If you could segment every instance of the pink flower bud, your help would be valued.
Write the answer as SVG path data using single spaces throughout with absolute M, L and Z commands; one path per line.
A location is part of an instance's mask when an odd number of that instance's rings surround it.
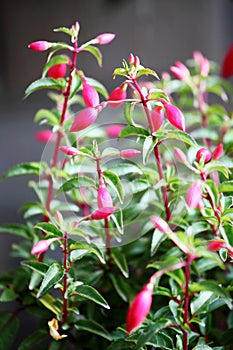
M 31 250 L 31 254 L 33 254 L 34 255 L 43 253 L 48 250 L 48 249 L 50 245 L 54 240 L 53 238 L 51 242 L 51 239 L 47 239 L 49 240 L 41 240 L 34 244 Z
M 121 157 L 126 159 L 135 157 L 136 156 L 140 154 L 141 152 L 141 151 L 134 149 L 126 149 L 121 151 L 120 150 L 120 155 Z
M 151 128 L 152 133 L 160 129 L 160 128 L 163 123 L 164 119 L 164 112 L 162 107 L 160 106 L 158 106 L 152 111 L 151 116 Z
M 113 207 L 113 203 L 112 198 L 109 192 L 106 188 L 105 186 L 100 186 L 98 189 L 98 194 L 97 198 L 98 208 L 111 207 Z
M 223 60 L 221 70 L 221 76 L 224 78 L 228 78 L 233 75 L 233 43 L 228 50 Z
M 36 133 L 35 134 L 35 139 L 40 142 L 45 143 L 49 142 L 53 142 L 55 138 L 55 134 L 50 130 L 42 130 L 44 131 L 40 131 Z
M 131 304 L 127 313 L 126 319 L 126 323 L 127 331 L 130 332 L 140 326 L 147 316 L 150 310 L 152 302 L 153 284 L 151 283 L 147 283 L 144 287 L 135 297 Z
M 140 65 L 140 60 L 138 56 L 135 56 L 134 59 L 134 66 L 137 67 Z
M 127 95 L 126 91 L 127 87 L 127 84 L 123 83 L 121 86 L 114 89 L 109 96 L 108 101 L 108 105 L 113 108 L 114 108 L 118 107 L 124 103 L 125 102 L 121 100 L 125 100 Z M 118 101 L 120 102 L 117 102 Z
M 115 38 L 115 34 L 111 33 L 104 33 L 99 35 L 98 35 L 96 39 L 97 39 L 98 43 L 98 44 L 103 45 L 108 44 Z
M 223 145 L 221 144 L 219 144 L 214 150 L 212 154 L 212 158 L 213 160 L 217 160 L 222 156 L 223 152 Z
M 173 126 L 182 131 L 185 131 L 185 119 L 183 115 L 183 114 L 179 108 L 171 104 L 165 102 L 164 105 L 166 111 L 166 115 L 168 120 Z
M 178 148 L 174 147 L 174 154 L 177 160 L 181 163 L 185 163 L 187 160 L 187 158 L 183 151 Z
M 74 156 L 78 154 L 78 150 L 74 147 L 68 146 L 60 146 L 60 148 L 59 149 L 64 153 L 67 155 L 69 155 Z
M 134 64 L 134 56 L 131 52 L 128 58 L 129 65 L 130 64 Z
M 218 241 L 217 240 L 209 242 L 207 246 L 208 250 L 213 251 L 215 252 L 220 250 L 220 249 L 225 247 L 225 245 L 222 241 Z
M 196 154 L 196 158 L 199 163 L 202 159 L 203 160 L 205 164 L 206 163 L 210 161 L 212 156 L 211 152 L 207 149 L 206 148 L 202 148 L 198 150 Z
M 171 230 L 169 226 L 162 218 L 155 216 L 151 216 L 151 218 L 150 219 L 155 227 L 156 228 L 163 233 L 166 233 L 164 234 L 171 232 Z
M 53 66 L 50 68 L 49 69 L 47 73 L 48 77 L 56 79 L 63 78 L 66 74 L 67 69 L 67 65 L 64 63 L 60 63 L 62 64 L 57 64 Z
M 100 208 L 95 211 L 91 214 L 90 218 L 94 220 L 99 220 L 108 218 L 116 209 L 116 207 L 103 207 L 105 208 Z
M 95 122 L 96 119 L 98 115 L 98 111 L 97 109 L 93 107 L 89 107 L 89 108 L 82 110 L 76 117 L 70 129 L 70 132 L 75 132 L 80 131 L 86 128 Z
M 83 83 L 83 88 L 82 93 L 83 99 L 86 106 L 87 107 L 96 107 L 100 102 L 98 93 L 91 85 L 86 82 Z
M 172 66 L 170 69 L 170 70 L 176 78 L 182 80 L 188 77 L 189 77 L 190 73 L 188 69 L 183 63 L 178 61 L 178 62 L 175 63 L 175 66 Z
M 46 41 L 38 41 L 34 42 L 28 45 L 28 49 L 29 48 L 35 51 L 45 51 L 50 48 L 53 44 Z
M 210 70 L 210 66 L 209 61 L 207 58 L 203 57 L 202 61 L 200 65 L 200 72 L 202 76 L 208 76 Z
M 115 125 L 111 125 L 106 128 L 106 132 L 109 137 L 115 138 L 119 137 L 119 135 L 121 131 L 124 127 L 124 125 L 117 124 Z
M 196 180 L 188 189 L 186 195 L 186 201 L 189 207 L 192 208 L 202 208 L 202 193 L 200 184 L 200 180 Z

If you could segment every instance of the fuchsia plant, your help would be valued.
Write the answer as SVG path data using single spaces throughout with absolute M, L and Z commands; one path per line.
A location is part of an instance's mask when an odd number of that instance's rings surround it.
M 15 302 L 16 310 L 0 312 L 1 347 L 5 349 L 52 349 L 109 350 L 132 349 L 138 350 L 167 349 L 185 350 L 192 349 L 232 349 L 233 338 L 232 285 L 233 233 L 232 125 L 231 99 L 233 95 L 232 85 L 218 76 L 218 66 L 195 50 L 191 59 L 184 63 L 177 61 L 170 69 L 172 76 L 166 72 L 161 74 L 161 81 L 154 70 L 144 67 L 139 57 L 131 53 L 113 73 L 117 85 L 109 94 L 102 84 L 79 69 L 76 58 L 84 51 L 93 55 L 98 64 L 102 67 L 102 56 L 99 46 L 109 44 L 116 36 L 111 33 L 104 33 L 82 44 L 79 37 L 79 22 L 69 28 L 62 27 L 54 30 L 68 35 L 68 42 L 35 41 L 28 46 L 31 50 L 48 53 L 42 76 L 27 87 L 25 97 L 44 88 L 55 105 L 51 110 L 39 109 L 34 120 L 44 128 L 34 136 L 40 142 L 48 143 L 54 149 L 48 162 L 46 144 L 41 161 L 20 164 L 5 172 L 3 179 L 20 175 L 37 176 L 29 182 L 38 199 L 23 206 L 25 224 L 5 224 L 0 226 L 0 232 L 18 235 L 22 241 L 12 246 L 13 252 L 21 261 L 14 271 L 0 276 L 1 302 Z M 28 317 L 27 310 L 38 319 L 38 327 L 17 345 L 17 335 L 20 331 L 18 313 L 24 313 L 24 319 Z M 98 125 L 98 119 L 103 110 L 111 114 L 112 108 L 119 109 L 119 119 L 113 124 Z M 231 75 L 230 51 L 224 61 L 221 75 L 227 78 Z M 214 104 L 209 102 L 210 93 Z

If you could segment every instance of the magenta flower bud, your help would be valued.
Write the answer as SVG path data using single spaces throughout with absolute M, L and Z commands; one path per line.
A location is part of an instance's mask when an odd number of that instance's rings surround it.
M 228 78 L 233 75 L 233 43 L 228 50 L 225 56 L 224 57 L 221 68 L 221 76 L 224 78 Z
M 70 129 L 70 132 L 75 132 L 80 131 L 86 128 L 94 123 L 98 115 L 98 111 L 97 109 L 93 107 L 89 107 L 89 108 L 82 110 L 76 117 Z
M 140 60 L 138 56 L 135 56 L 134 59 L 134 66 L 137 67 L 140 65 Z
M 166 115 L 168 120 L 173 126 L 182 131 L 185 131 L 185 119 L 183 115 L 183 114 L 179 108 L 169 103 L 163 101 L 166 112 Z
M 40 131 L 36 133 L 35 134 L 35 139 L 38 141 L 43 143 L 52 142 L 54 141 L 55 137 L 54 133 L 50 130 L 42 130 L 44 131 Z
M 78 154 L 78 150 L 74 147 L 68 146 L 60 146 L 59 148 L 64 154 L 74 156 Z
M 109 44 L 115 37 L 115 34 L 111 33 L 105 33 L 98 35 L 96 39 L 97 39 L 97 43 L 101 45 Z
M 66 74 L 67 69 L 67 65 L 64 63 L 60 63 L 62 64 L 57 64 L 53 66 L 50 68 L 49 69 L 47 73 L 48 77 L 56 79 L 63 78 Z
M 191 209 L 196 208 L 202 209 L 202 193 L 200 184 L 200 180 L 196 180 L 188 189 L 186 195 L 186 200 L 187 204 Z
M 108 101 L 108 105 L 113 108 L 115 108 L 120 106 L 124 103 L 124 99 L 125 101 L 127 95 L 126 91 L 127 87 L 127 84 L 123 83 L 121 86 L 114 89 L 109 96 Z
M 128 58 L 129 65 L 130 64 L 134 64 L 134 56 L 131 52 Z
M 219 144 L 214 150 L 212 154 L 212 158 L 213 160 L 217 160 L 222 156 L 223 152 L 223 145 L 221 144 Z
M 164 234 L 171 232 L 171 230 L 169 226 L 162 218 L 155 216 L 151 216 L 150 220 L 151 220 L 155 228 L 156 228 L 163 233 L 166 233 Z
M 170 69 L 170 70 L 174 76 L 178 79 L 182 80 L 188 77 L 189 77 L 190 73 L 188 69 L 183 63 L 178 61 L 178 62 L 175 63 L 175 66 L 172 66 Z
M 203 57 L 203 58 L 200 65 L 200 72 L 202 76 L 208 76 L 210 70 L 210 66 L 209 61 L 206 57 Z
M 113 201 L 111 196 L 109 192 L 106 188 L 105 186 L 100 186 L 98 189 L 98 193 L 97 198 L 98 208 L 111 207 L 113 207 Z
M 100 208 L 93 212 L 90 216 L 91 219 L 96 220 L 107 219 L 116 209 L 116 207 L 103 207 L 105 208 Z
M 216 241 L 213 241 L 209 242 L 207 246 L 208 250 L 213 251 L 215 252 L 220 250 L 220 249 L 225 247 L 225 246 L 224 242 L 215 240 Z
M 29 48 L 35 51 L 45 51 L 50 48 L 53 44 L 46 41 L 38 41 L 34 42 L 28 45 L 28 49 Z
M 183 151 L 178 148 L 174 147 L 174 154 L 177 160 L 181 163 L 185 163 L 187 160 L 187 158 Z
M 158 106 L 152 111 L 151 116 L 151 128 L 152 133 L 160 129 L 160 128 L 163 123 L 164 119 L 164 112 L 162 107 L 160 106 Z
M 152 283 L 147 283 L 143 288 L 135 297 L 131 304 L 127 313 L 126 319 L 126 323 L 127 331 L 130 332 L 134 330 L 138 327 L 140 326 L 147 316 L 150 310 L 152 303 L 152 297 L 153 289 L 154 287 Z
M 140 154 L 141 152 L 141 151 L 134 149 L 127 149 L 120 151 L 120 156 L 123 158 L 127 159 L 132 158 Z
M 96 107 L 100 102 L 98 93 L 91 85 L 84 81 L 83 84 L 82 96 L 86 107 Z
M 31 250 L 31 254 L 35 255 L 43 253 L 48 250 L 48 249 L 52 242 L 53 242 L 59 239 L 60 238 L 50 238 L 52 239 L 45 240 L 41 240 L 34 244 Z
M 108 136 L 114 138 L 118 138 L 121 131 L 124 127 L 124 125 L 118 124 L 114 125 L 111 125 L 106 128 L 106 132 Z
M 196 154 L 196 158 L 199 163 L 202 159 L 203 160 L 205 164 L 206 163 L 210 161 L 212 156 L 211 152 L 207 149 L 206 148 L 202 148 L 198 150 Z

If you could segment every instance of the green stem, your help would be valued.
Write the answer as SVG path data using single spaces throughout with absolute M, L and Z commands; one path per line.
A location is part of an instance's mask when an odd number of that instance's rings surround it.
M 189 325 L 189 286 L 191 270 L 190 268 L 191 266 L 191 258 L 188 254 L 185 268 L 185 283 L 184 302 L 184 312 L 183 317 L 184 325 Z M 183 350 L 188 350 L 188 332 L 185 330 L 183 330 Z
M 68 270 L 69 272 L 68 263 L 68 252 L 67 248 L 68 238 L 67 232 L 65 232 L 64 236 L 64 240 L 63 259 L 63 266 L 64 270 L 63 283 L 63 288 L 62 295 L 63 303 L 62 322 L 61 322 L 62 324 L 66 323 L 68 319 L 67 296 L 66 294 L 67 290 L 68 283 L 67 282 Z

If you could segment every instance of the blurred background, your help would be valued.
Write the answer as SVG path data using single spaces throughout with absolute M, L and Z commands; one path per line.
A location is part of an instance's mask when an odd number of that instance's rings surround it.
M 233 0 L 227 0 L 116 0 L 69 0 L 65 1 L 55 0 L 0 0 L 0 34 L 1 38 L 0 55 L 0 144 L 1 154 L 0 171 L 1 175 L 12 166 L 21 162 L 40 161 L 44 146 L 34 141 L 34 133 L 40 128 L 33 124 L 33 117 L 37 110 L 48 105 L 46 92 L 38 92 L 23 101 L 24 90 L 32 81 L 40 77 L 42 67 L 46 59 L 46 53 L 38 53 L 28 49 L 27 46 L 30 42 L 38 40 L 61 41 L 66 39 L 62 34 L 53 32 L 53 28 L 64 26 L 70 27 L 75 21 L 79 21 L 81 27 L 80 41 L 83 42 L 103 32 L 112 32 L 116 34 L 116 39 L 109 45 L 101 46 L 104 58 L 104 68 L 99 68 L 94 58 L 84 52 L 78 59 L 78 64 L 87 74 L 101 81 L 110 91 L 120 82 L 112 80 L 111 74 L 115 67 L 119 67 L 123 58 L 128 56 L 130 51 L 139 56 L 143 65 L 156 70 L 158 74 L 169 70 L 169 66 L 177 60 L 183 61 L 191 57 L 193 50 L 200 50 L 207 57 L 221 64 L 225 52 L 233 41 Z M 27 186 L 28 179 L 17 177 L 0 184 L 0 223 L 22 221 L 22 215 L 18 212 L 18 208 L 33 197 L 33 193 Z M 1 242 L 0 267 L 0 271 L 4 271 L 8 264 L 8 254 L 11 242 L 11 238 L 1 235 Z

